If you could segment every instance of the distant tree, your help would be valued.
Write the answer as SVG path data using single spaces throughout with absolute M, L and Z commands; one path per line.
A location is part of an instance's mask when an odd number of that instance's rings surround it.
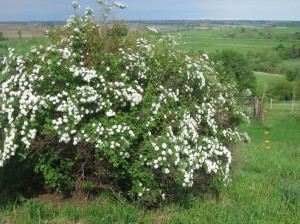
M 230 81 L 230 79 L 234 79 L 237 83 L 238 86 L 240 90 L 244 90 L 249 89 L 253 93 L 251 94 L 255 94 L 255 77 L 253 72 L 250 66 L 250 64 L 244 56 L 244 55 L 229 49 L 218 52 L 213 56 L 213 61 L 217 62 L 221 62 L 223 66 L 222 65 L 223 72 L 219 74 L 224 74 L 223 80 L 226 81 Z
M 293 39 L 300 40 L 300 32 L 295 32 L 293 35 Z
M 19 39 L 23 38 L 22 37 L 22 31 L 20 30 L 19 29 L 18 34 Z
M 8 39 L 4 37 L 2 32 L 0 32 L 0 41 L 6 40 Z
M 246 33 L 247 31 L 248 30 L 244 27 L 241 28 L 241 33 Z
M 293 96 L 293 89 L 294 85 L 292 82 L 285 80 L 281 80 L 277 81 L 271 82 L 269 88 L 267 92 L 268 96 L 274 99 L 279 100 L 292 100 Z
M 286 79 L 289 81 L 293 81 L 299 79 L 300 79 L 300 67 L 298 66 L 292 69 L 287 71 L 286 75 Z

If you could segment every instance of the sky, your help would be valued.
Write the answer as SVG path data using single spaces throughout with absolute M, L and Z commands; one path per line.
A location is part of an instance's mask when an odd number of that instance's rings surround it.
M 300 0 L 123 0 L 116 0 L 127 4 L 128 8 L 124 10 L 113 10 L 113 14 L 119 18 L 125 20 L 192 20 L 205 19 L 228 20 L 291 20 L 300 21 Z M 73 0 L 0 0 L 0 21 L 59 21 L 68 19 L 71 14 L 75 14 L 71 4 Z M 95 12 L 99 12 L 100 10 L 96 0 L 76 0 L 80 5 L 79 13 L 83 13 L 85 8 L 89 6 L 94 9 Z

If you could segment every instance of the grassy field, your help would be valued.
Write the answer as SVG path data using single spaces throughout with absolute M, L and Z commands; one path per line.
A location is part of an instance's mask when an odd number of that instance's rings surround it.
M 292 70 L 300 65 L 300 59 L 291 59 L 283 58 L 279 51 L 275 49 L 279 46 L 281 46 L 286 49 L 300 45 L 300 40 L 293 36 L 298 32 L 300 36 L 300 27 L 280 28 L 240 28 L 209 29 L 203 30 L 198 30 L 174 32 L 175 36 L 179 35 L 178 42 L 180 43 L 179 48 L 183 50 L 197 50 L 206 53 L 210 55 L 223 50 L 228 49 L 236 51 L 246 56 L 253 70 L 266 71 L 272 73 L 278 73 L 285 74 L 288 70 Z
M 282 40 L 278 39 L 269 39 L 260 37 L 258 33 L 265 33 L 269 32 L 273 35 L 280 34 L 287 34 L 295 32 L 300 32 L 300 28 L 290 28 L 280 29 L 276 28 L 270 29 L 247 29 L 248 34 L 241 34 L 240 28 L 228 28 L 226 29 L 204 30 L 189 31 L 177 32 L 183 37 L 179 41 L 182 45 L 182 49 L 189 50 L 202 50 L 206 53 L 213 53 L 217 50 L 229 49 L 233 49 L 245 54 L 249 51 L 256 52 L 260 52 L 267 51 L 271 54 L 277 54 L 277 52 L 273 49 L 280 44 L 289 47 L 300 42 L 299 40 L 292 40 L 286 39 Z M 237 38 L 230 38 L 231 35 L 237 35 Z
M 226 49 L 231 49 L 239 52 L 245 54 L 250 51 L 255 52 L 253 53 L 259 52 L 263 52 L 267 51 L 271 55 L 275 55 L 278 53 L 273 49 L 277 46 L 283 42 L 279 40 L 256 39 L 234 38 L 203 37 L 195 35 L 189 36 L 184 36 L 180 41 L 182 50 L 201 50 L 207 53 L 215 53 L 217 49 L 220 51 Z M 299 41 L 289 41 L 284 41 L 285 46 L 289 47 L 298 42 Z M 196 34 L 203 31 L 192 31 Z
M 0 56 L 3 55 L 7 54 L 7 48 L 13 48 L 15 49 L 15 53 L 22 55 L 23 55 L 30 51 L 31 47 L 33 46 L 37 46 L 45 44 L 49 42 L 49 40 L 45 38 L 23 38 L 19 39 L 11 39 L 5 40 L 0 42 L 0 45 L 4 46 L 6 47 L 2 47 L 0 46 Z

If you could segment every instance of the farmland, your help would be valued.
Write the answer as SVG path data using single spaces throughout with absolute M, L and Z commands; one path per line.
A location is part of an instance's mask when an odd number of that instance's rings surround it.
M 292 113 L 289 105 L 283 105 L 281 111 L 270 111 L 265 107 L 265 124 L 261 124 L 253 119 L 249 125 L 240 125 L 239 130 L 248 132 L 251 139 L 250 144 L 240 144 L 232 147 L 233 157 L 231 181 L 225 186 L 210 186 L 202 191 L 192 190 L 179 194 L 175 200 L 168 201 L 159 208 L 147 209 L 141 205 L 128 203 L 121 195 L 118 201 L 113 194 L 105 192 L 98 196 L 89 200 L 85 195 L 78 195 L 69 199 L 63 199 L 60 195 L 42 194 L 22 195 L 22 192 L 15 192 L 19 184 L 18 180 L 13 180 L 10 188 L 0 193 L 0 223 L 118 223 L 297 223 L 300 219 L 300 166 L 299 162 L 300 128 L 300 112 Z M 278 53 L 274 48 L 280 44 L 289 47 L 300 42 L 298 40 L 284 39 L 264 39 L 263 36 L 270 32 L 277 35 L 292 34 L 299 31 L 298 27 L 286 28 L 258 28 L 247 28 L 251 38 L 241 36 L 241 27 L 214 29 L 173 32 L 174 35 L 181 34 L 182 38 L 177 40 L 181 43 L 180 48 L 186 50 L 198 50 L 210 54 L 228 48 L 233 49 L 247 56 L 249 52 L 266 54 L 277 57 Z M 1 41 L 0 43 L 9 47 L 15 47 L 18 53 L 25 54 L 32 45 L 46 44 L 48 40 L 38 38 L 28 39 L 23 37 Z M 256 87 L 261 90 L 272 81 L 286 79 L 283 75 L 256 72 Z M 290 67 L 296 66 L 300 63 L 299 59 L 280 60 L 282 65 Z M 5 185 L 4 180 L 10 179 L 3 170 L 0 174 L 0 188 Z M 9 173 L 14 177 L 22 176 L 22 170 Z M 265 150 L 266 138 L 270 143 L 270 150 Z M 236 34 L 235 38 L 230 38 L 233 34 Z
M 290 70 L 300 66 L 300 57 L 294 58 L 283 57 L 278 48 L 279 45 L 286 49 L 290 49 L 300 44 L 300 39 L 294 37 L 300 32 L 300 27 L 289 27 L 279 28 L 274 27 L 270 28 L 259 27 L 253 28 L 238 27 L 236 28 L 225 28 L 187 31 L 174 32 L 174 36 L 179 36 L 178 41 L 180 44 L 180 49 L 187 50 L 199 51 L 210 55 L 226 49 L 230 49 L 243 54 L 248 60 L 254 70 L 267 72 L 284 74 Z

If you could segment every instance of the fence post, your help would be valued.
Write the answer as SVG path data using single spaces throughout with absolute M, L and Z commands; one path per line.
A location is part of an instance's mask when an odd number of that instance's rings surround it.
M 255 114 L 255 118 L 258 118 L 259 110 L 259 102 L 257 98 L 255 100 L 255 109 L 256 107 Z
M 259 112 L 258 117 L 261 124 L 264 124 L 264 119 L 266 118 L 264 118 L 263 103 L 263 99 L 260 99 L 259 102 Z
M 293 98 L 292 103 L 292 112 L 295 112 L 295 102 Z
M 256 109 L 257 111 L 256 104 L 256 98 L 255 96 L 253 103 L 253 118 L 256 118 Z
M 270 102 L 270 111 L 272 111 L 272 108 L 273 104 L 272 106 L 273 101 L 271 97 Z

